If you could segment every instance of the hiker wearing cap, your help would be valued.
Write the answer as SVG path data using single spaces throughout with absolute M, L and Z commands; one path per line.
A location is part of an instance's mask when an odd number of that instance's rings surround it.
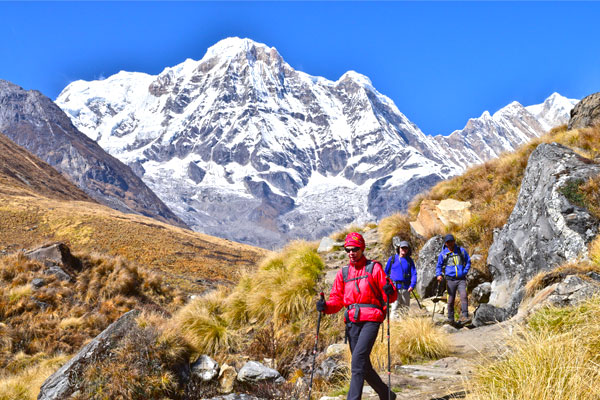
M 386 313 L 386 301 L 393 302 L 397 297 L 397 292 L 393 285 L 389 282 L 380 262 L 369 260 L 364 255 L 365 243 L 364 238 L 359 233 L 353 232 L 346 236 L 344 246 L 349 258 L 349 264 L 341 269 L 336 276 L 328 301 L 322 300 L 317 301 L 317 310 L 329 314 L 336 313 L 345 307 L 346 338 L 349 342 L 352 355 L 351 368 L 351 380 L 347 400 L 356 400 L 361 399 L 365 379 L 379 396 L 380 400 L 388 400 L 388 387 L 382 380 L 373 368 L 370 359 L 370 353 L 377 337 L 380 325 L 384 321 Z M 392 391 L 391 398 L 395 400 L 396 396 Z
M 412 251 L 410 244 L 406 241 L 401 241 L 396 248 L 396 253 L 388 259 L 385 269 L 385 273 L 394 283 L 398 291 L 398 297 L 391 307 L 392 314 L 395 315 L 397 311 L 403 314 L 407 312 L 410 305 L 410 295 L 416 285 L 417 279 L 416 267 L 414 262 L 411 257 Z
M 438 257 L 436 272 L 437 280 L 442 282 L 442 273 L 445 273 L 448 295 L 447 314 L 448 322 L 454 324 L 454 304 L 457 290 L 459 292 L 461 304 L 461 315 L 459 322 L 464 323 L 468 322 L 469 317 L 468 312 L 468 302 L 466 286 L 466 277 L 471 265 L 470 258 L 466 250 L 455 243 L 455 239 L 453 235 L 449 234 L 444 237 L 444 245 Z

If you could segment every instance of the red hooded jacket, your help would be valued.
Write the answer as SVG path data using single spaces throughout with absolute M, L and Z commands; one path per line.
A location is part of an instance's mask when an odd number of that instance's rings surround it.
M 386 283 L 386 275 L 380 263 L 375 261 L 372 272 L 370 275 L 364 270 L 368 260 L 363 256 L 356 264 L 350 263 L 348 267 L 348 280 L 345 284 L 341 268 L 337 274 L 328 301 L 326 302 L 325 313 L 332 314 L 340 311 L 342 307 L 350 307 L 348 311 L 349 321 L 356 322 L 370 321 L 377 322 L 383 322 L 385 318 L 386 306 L 387 297 L 382 288 Z M 372 304 L 380 307 L 360 307 L 359 318 L 354 318 L 358 311 L 352 304 Z M 389 301 L 391 303 L 397 299 L 397 292 L 394 287 L 394 293 L 390 296 Z M 367 275 L 367 278 L 356 280 L 349 279 Z M 359 291 L 355 288 L 357 284 Z

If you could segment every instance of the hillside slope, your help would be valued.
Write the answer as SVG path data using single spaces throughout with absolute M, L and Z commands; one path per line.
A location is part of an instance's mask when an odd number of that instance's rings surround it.
M 107 153 L 96 143 L 76 129 L 61 109 L 48 98 L 39 92 L 33 90 L 27 91 L 7 81 L 0 80 L 0 131 L 15 142 L 51 165 L 67 177 L 90 196 L 101 203 L 121 211 L 140 214 L 179 226 L 186 226 L 128 167 Z
M 168 279 L 180 281 L 185 288 L 197 291 L 213 281 L 233 282 L 238 273 L 247 268 L 252 269 L 260 258 L 268 253 L 268 251 L 186 230 L 139 215 L 122 213 L 95 202 L 51 167 L 0 134 L 0 213 L 2 220 L 0 227 L 0 248 L 4 253 L 56 241 L 64 241 L 75 251 L 98 252 L 124 257 L 134 263 L 161 271 Z

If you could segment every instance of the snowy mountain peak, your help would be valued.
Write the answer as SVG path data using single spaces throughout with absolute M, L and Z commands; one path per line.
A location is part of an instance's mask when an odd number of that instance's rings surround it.
M 518 103 L 512 103 L 493 117 L 487 111 L 450 136 L 428 137 L 397 109 L 393 101 L 376 90 L 368 77 L 350 70 L 335 82 L 294 70 L 282 59 L 277 50 L 249 39 L 227 38 L 212 46 L 200 61 L 188 60 L 155 76 L 132 75 L 130 84 L 109 78 L 101 82 L 78 83 L 65 89 L 56 101 L 71 117 L 75 125 L 109 152 L 130 166 L 174 212 L 196 230 L 242 242 L 274 248 L 294 238 L 316 239 L 350 223 L 377 219 L 404 208 L 415 195 L 441 180 L 459 173 L 472 164 L 485 161 L 521 144 L 529 138 L 543 133 L 540 123 Z

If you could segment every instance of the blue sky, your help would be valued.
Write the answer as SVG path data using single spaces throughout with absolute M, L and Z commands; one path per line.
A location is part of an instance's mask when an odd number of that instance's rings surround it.
M 555 91 L 570 98 L 580 98 L 600 90 L 600 35 L 597 27 L 600 20 L 600 2 L 245 2 L 0 2 L 0 77 L 28 89 L 36 89 L 54 99 L 69 82 L 79 79 L 90 80 L 108 76 L 122 70 L 156 74 L 189 58 L 200 59 L 211 45 L 228 36 L 246 37 L 276 47 L 291 67 L 336 81 L 348 69 L 368 76 L 379 91 L 392 99 L 401 111 L 427 134 L 448 134 L 463 127 L 469 118 L 480 116 L 485 109 L 493 112 L 515 100 L 525 105 L 538 104 Z

